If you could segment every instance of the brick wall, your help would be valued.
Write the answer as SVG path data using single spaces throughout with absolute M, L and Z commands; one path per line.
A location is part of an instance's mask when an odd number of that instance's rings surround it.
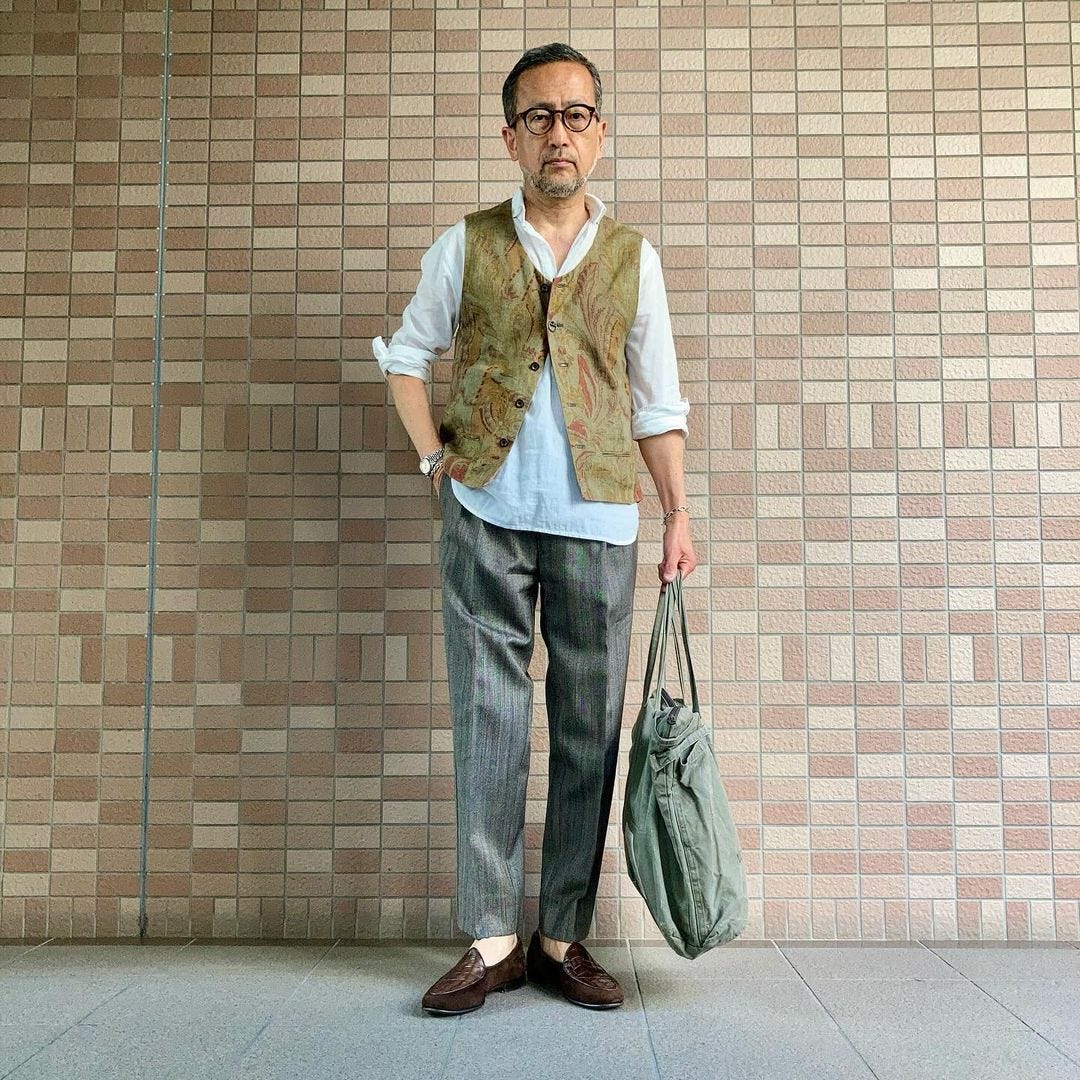
M 142 905 L 143 747 L 149 731 L 145 926 L 150 935 L 444 937 L 454 934 L 453 764 L 438 579 L 438 513 L 370 352 L 370 338 L 395 331 L 429 243 L 466 212 L 507 198 L 520 176 L 500 138 L 502 79 L 525 47 L 563 39 L 592 57 L 604 77 L 608 142 L 590 188 L 661 250 L 691 428 L 685 465 L 700 565 L 686 588 L 698 681 L 744 848 L 751 891 L 750 938 L 1077 938 L 1080 934 L 1080 344 L 1075 127 L 1077 3 L 518 4 L 514 6 L 173 3 L 0 0 L 0 937 L 136 934 Z M 640 694 L 660 553 L 659 506 L 643 465 L 641 555 L 622 759 Z M 657 936 L 620 859 L 621 770 L 593 932 L 598 938 Z M 535 920 L 548 741 L 539 681 L 527 819 L 526 920 Z M 448 360 L 436 370 L 435 401 L 445 401 Z M 159 274 L 159 214 L 167 227 Z

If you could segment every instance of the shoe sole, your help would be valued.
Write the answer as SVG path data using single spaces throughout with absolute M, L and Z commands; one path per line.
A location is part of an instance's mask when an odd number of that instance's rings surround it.
M 591 1003 L 575 999 L 566 994 L 559 985 L 539 978 L 535 978 L 531 980 L 535 985 L 542 986 L 547 990 L 578 1006 L 595 1010 L 605 1010 L 619 1007 L 623 1005 L 624 1001 L 605 1003 Z
M 426 1011 L 434 1015 L 460 1015 L 474 1011 L 482 1007 L 485 1001 L 481 1001 L 479 1004 L 462 1009 L 443 1009 L 436 1007 L 422 1006 Z M 519 989 L 527 983 L 527 974 L 507 982 L 486 992 L 487 993 L 497 993 Z

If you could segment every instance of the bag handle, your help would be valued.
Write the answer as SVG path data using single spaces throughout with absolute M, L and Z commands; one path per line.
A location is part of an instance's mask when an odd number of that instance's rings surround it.
M 689 638 L 687 617 L 683 597 L 681 571 L 677 571 L 677 576 L 673 583 L 677 585 L 675 600 L 681 620 L 681 630 L 685 651 L 688 676 L 690 684 L 692 709 L 696 713 L 700 713 L 700 709 L 696 684 L 693 668 Z M 678 659 L 678 634 L 676 630 L 675 636 L 676 654 Z M 674 622 L 674 611 L 671 616 Z M 680 680 L 682 673 L 680 664 Z
M 650 690 L 654 668 L 656 664 L 658 649 L 662 643 L 666 643 L 666 637 L 670 616 L 671 586 L 660 591 L 651 637 L 643 690 L 643 696 L 646 700 L 650 695 Z M 663 673 L 663 657 L 666 650 L 661 649 L 660 672 L 657 681 L 657 690 L 662 685 Z
M 658 695 L 663 684 L 669 631 L 674 638 L 681 687 L 685 698 L 681 658 L 679 654 L 678 636 L 681 630 L 686 656 L 693 711 L 700 712 L 696 682 L 693 669 L 688 634 L 688 627 L 682 591 L 682 572 L 677 570 L 676 578 L 661 591 L 653 626 L 644 684 L 643 697 L 649 698 L 653 674 L 658 661 L 659 668 L 655 690 Z M 676 625 L 676 609 L 680 616 L 680 625 Z
M 672 640 L 675 647 L 675 652 L 679 681 L 681 697 L 685 702 L 686 698 L 685 680 L 681 653 L 679 643 L 679 631 L 675 619 L 675 612 L 671 611 L 670 626 L 673 637 Z M 688 663 L 689 661 L 689 648 L 687 647 Z M 681 605 L 681 590 L 680 588 L 679 599 Z M 665 670 L 661 664 L 661 671 Z

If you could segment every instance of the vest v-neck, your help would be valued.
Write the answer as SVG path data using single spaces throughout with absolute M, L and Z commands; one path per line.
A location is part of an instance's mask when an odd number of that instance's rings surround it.
M 522 248 L 524 259 L 542 281 L 564 280 L 574 274 L 581 265 L 588 259 L 596 239 L 594 234 L 593 242 L 582 255 L 574 269 L 564 274 L 560 273 L 561 267 L 566 264 L 580 239 L 582 233 L 593 224 L 598 230 L 606 208 L 600 203 L 596 215 L 592 214 L 593 204 L 589 202 L 587 196 L 586 203 L 588 218 L 576 235 L 560 265 L 555 267 L 553 276 L 550 280 L 533 263 L 519 237 L 517 241 Z M 545 244 L 552 257 L 552 262 L 554 266 L 554 253 L 549 243 L 524 216 L 524 196 L 520 188 L 507 202 L 507 211 L 510 217 L 511 228 L 515 226 L 515 203 L 521 203 L 521 222 L 531 230 L 534 236 Z
M 588 248 L 581 256 L 572 270 L 560 274 L 557 268 L 554 276 L 549 279 L 533 262 L 529 255 L 528 251 L 517 234 L 512 209 L 512 202 L 508 201 L 507 206 L 507 212 L 510 218 L 510 225 L 514 232 L 515 242 L 521 249 L 523 262 L 532 270 L 534 276 L 543 284 L 551 285 L 556 281 L 564 282 L 573 279 L 582 267 L 591 258 L 596 239 L 596 234 Z M 580 231 L 563 261 L 565 265 L 580 237 Z M 595 220 L 591 218 L 582 227 L 582 231 L 589 227 Z M 533 229 L 536 236 L 543 240 L 542 236 Z M 599 228 L 599 219 L 596 219 L 597 231 Z

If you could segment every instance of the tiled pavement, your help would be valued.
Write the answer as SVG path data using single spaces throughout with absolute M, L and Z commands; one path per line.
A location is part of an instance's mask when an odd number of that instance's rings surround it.
M 624 986 L 625 1005 L 612 1011 L 587 1011 L 536 985 L 489 997 L 482 1009 L 459 1017 L 434 1017 L 420 1009 L 420 996 L 463 952 L 468 943 L 225 943 L 197 940 L 180 943 L 106 944 L 59 942 L 0 945 L 0 1080 L 424 1080 L 558 1078 L 562 1080 L 714 1080 L 1080 1080 L 1080 946 L 1074 942 L 828 942 L 736 941 L 690 962 L 662 946 L 629 944 L 589 947 Z

